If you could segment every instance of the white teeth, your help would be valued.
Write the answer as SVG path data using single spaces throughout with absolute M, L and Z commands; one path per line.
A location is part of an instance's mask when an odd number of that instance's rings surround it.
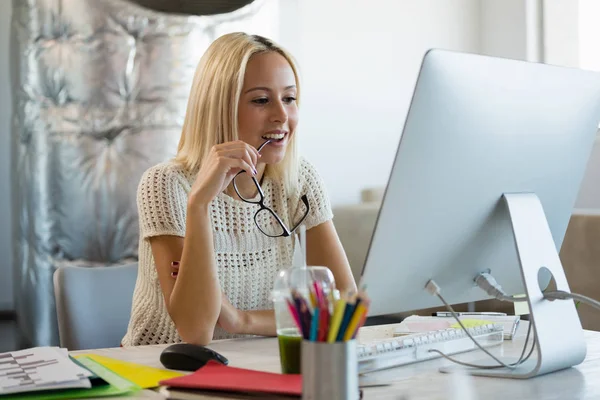
M 281 139 L 286 135 L 282 133 L 280 134 L 267 134 L 262 136 L 263 138 L 268 139 L 277 139 L 275 140 Z

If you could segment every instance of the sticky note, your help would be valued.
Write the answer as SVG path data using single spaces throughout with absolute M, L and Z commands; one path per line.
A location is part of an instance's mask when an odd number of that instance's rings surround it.
M 526 315 L 530 314 L 527 301 L 522 301 L 518 302 L 514 302 L 513 304 L 514 304 L 515 315 Z M 524 293 L 523 295 L 516 295 L 513 297 L 525 297 Z

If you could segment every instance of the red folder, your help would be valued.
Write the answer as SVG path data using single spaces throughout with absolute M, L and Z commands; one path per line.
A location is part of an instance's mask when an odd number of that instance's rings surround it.
M 232 392 L 239 392 L 270 393 L 284 395 L 302 395 L 302 378 L 300 374 L 281 374 L 265 372 L 233 367 L 224 365 L 211 360 L 204 366 L 192 374 L 160 381 L 161 385 L 177 388 L 198 389 Z

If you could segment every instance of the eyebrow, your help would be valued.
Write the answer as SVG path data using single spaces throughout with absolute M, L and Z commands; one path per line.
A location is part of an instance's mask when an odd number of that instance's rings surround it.
M 254 91 L 261 90 L 269 92 L 273 91 L 270 88 L 266 87 L 254 87 L 244 92 L 247 93 Z M 288 90 L 291 89 L 296 88 L 296 85 L 291 85 L 286 87 L 285 86 L 284 90 Z

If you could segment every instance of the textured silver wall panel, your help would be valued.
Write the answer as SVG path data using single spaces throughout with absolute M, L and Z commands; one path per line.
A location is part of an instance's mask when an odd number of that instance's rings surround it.
M 209 44 L 226 27 L 254 16 L 263 2 L 256 2 L 229 14 L 190 17 L 154 12 L 122 0 L 13 0 L 12 49 L 14 108 L 12 143 L 13 202 L 15 222 L 15 299 L 20 326 L 33 345 L 58 345 L 51 275 L 58 266 L 71 264 L 98 267 L 120 264 L 137 259 L 138 228 L 135 195 L 140 176 L 146 168 L 174 155 L 179 137 L 191 82 L 198 60 Z

